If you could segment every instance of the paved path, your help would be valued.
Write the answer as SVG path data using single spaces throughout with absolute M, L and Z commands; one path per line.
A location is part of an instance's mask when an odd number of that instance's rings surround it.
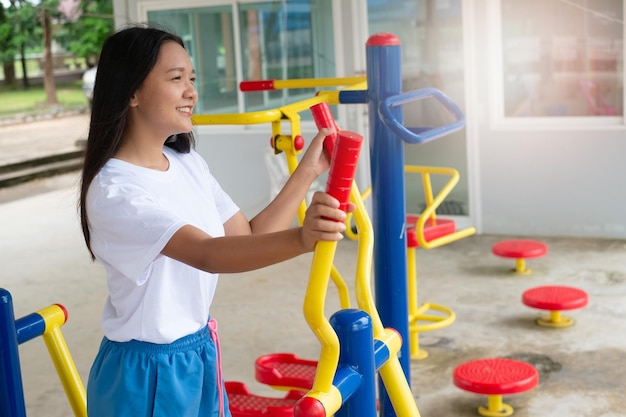
M 0 126 L 0 167 L 32 159 L 74 151 L 80 149 L 80 141 L 86 139 L 89 125 L 89 113 L 66 116 L 24 123 L 4 125 Z

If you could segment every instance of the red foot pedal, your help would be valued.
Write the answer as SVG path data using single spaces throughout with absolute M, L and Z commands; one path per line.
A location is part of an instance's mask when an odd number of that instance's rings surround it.
M 286 396 L 280 398 L 259 396 L 252 394 L 244 384 L 239 382 L 225 382 L 225 386 L 228 398 L 229 408 L 233 417 L 293 417 L 293 408 L 298 399 L 305 395 L 305 392 L 299 391 L 289 391 Z
M 311 389 L 315 377 L 317 366 L 317 361 L 302 359 L 291 353 L 279 353 L 275 354 L 270 354 L 259 357 L 255 362 L 255 377 L 257 381 L 275 387 L 283 387 L 297 389 L 307 391 Z
M 434 239 L 454 233 L 456 230 L 456 223 L 452 220 L 436 218 L 437 219 L 427 219 L 424 225 L 424 238 L 427 243 Z M 414 215 L 407 215 L 407 247 L 418 247 L 416 227 L 420 216 Z

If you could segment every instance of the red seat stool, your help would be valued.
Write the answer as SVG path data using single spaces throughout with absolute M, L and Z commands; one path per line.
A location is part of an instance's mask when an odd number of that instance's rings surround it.
M 502 394 L 516 394 L 531 390 L 538 384 L 539 380 L 538 372 L 534 366 L 522 361 L 505 358 L 486 358 L 466 362 L 456 367 L 453 374 L 453 381 L 456 386 L 467 391 L 479 394 L 486 394 L 488 398 L 488 407 L 480 406 L 477 411 L 480 415 L 488 417 L 499 417 L 513 415 L 513 407 L 502 402 Z
M 524 275 L 531 274 L 531 270 L 527 268 L 525 260 L 531 258 L 535 258 L 543 256 L 547 253 L 547 247 L 544 243 L 534 240 L 517 239 L 519 240 L 508 240 L 499 242 L 493 245 L 492 250 L 493 254 L 500 257 L 516 259 L 516 267 L 510 271 L 515 274 Z
M 523 293 L 522 298 L 523 303 L 530 307 L 550 311 L 550 316 L 547 318 L 540 318 L 536 320 L 537 324 L 548 327 L 565 327 L 573 325 L 575 320 L 561 315 L 561 310 L 571 310 L 581 308 L 587 305 L 588 301 L 588 296 L 586 292 L 577 288 L 565 286 L 539 286 L 527 290 Z

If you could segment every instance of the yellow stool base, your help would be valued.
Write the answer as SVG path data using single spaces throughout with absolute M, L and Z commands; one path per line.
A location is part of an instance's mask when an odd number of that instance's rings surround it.
M 555 328 L 568 327 L 574 324 L 576 322 L 569 317 L 561 316 L 560 321 L 554 321 L 549 318 L 540 318 L 536 319 L 536 323 L 541 326 Z
M 412 353 L 410 357 L 411 360 L 421 360 L 427 358 L 429 355 L 427 351 L 422 349 L 419 349 L 417 353 Z
M 477 411 L 481 415 L 487 417 L 504 417 L 509 416 L 513 414 L 513 409 L 510 405 L 506 404 L 502 404 L 502 408 L 499 410 L 490 410 L 483 406 L 478 407 Z

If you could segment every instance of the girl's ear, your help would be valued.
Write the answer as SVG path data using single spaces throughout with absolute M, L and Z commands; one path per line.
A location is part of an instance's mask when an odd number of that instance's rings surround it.
M 129 103 L 130 107 L 136 107 L 138 104 L 138 102 L 136 94 L 133 94 L 131 98 Z

